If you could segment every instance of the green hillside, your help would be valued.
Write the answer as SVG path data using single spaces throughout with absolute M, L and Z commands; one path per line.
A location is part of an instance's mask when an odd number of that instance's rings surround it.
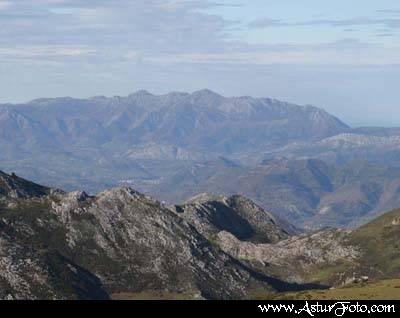
M 269 296 L 263 299 L 284 300 L 362 300 L 387 300 L 400 299 L 400 279 L 395 279 L 391 280 L 385 280 L 372 283 L 367 283 L 353 284 L 341 288 L 325 290 L 317 290 L 305 291 L 294 293 L 277 294 Z

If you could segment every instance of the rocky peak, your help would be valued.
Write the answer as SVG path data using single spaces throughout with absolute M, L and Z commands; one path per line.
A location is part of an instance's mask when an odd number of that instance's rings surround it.
M 137 200 L 152 200 L 150 197 L 143 194 L 135 190 L 130 187 L 117 187 L 104 191 L 100 193 L 96 196 L 96 199 L 109 199 L 130 200 L 128 201 Z
M 92 197 L 81 191 L 63 194 L 50 195 L 44 200 L 29 200 L 9 206 L 7 211 L 0 209 L 1 220 L 0 225 L 0 299 L 9 296 L 20 298 L 60 298 L 64 297 L 97 298 L 121 292 L 136 293 L 156 290 L 182 294 L 187 296 L 200 295 L 205 298 L 232 299 L 246 297 L 249 288 L 264 288 L 272 292 L 282 285 L 278 280 L 272 280 L 267 276 L 257 274 L 225 253 L 178 215 L 157 201 L 128 187 L 119 187 L 101 193 Z M 86 275 L 86 280 L 96 283 L 89 286 L 94 290 L 82 289 L 81 294 L 76 290 L 77 282 L 68 280 L 62 283 L 56 278 L 49 280 L 45 277 L 45 269 L 56 269 L 65 274 L 64 264 L 78 275 Z M 26 271 L 44 274 L 40 276 L 50 294 L 42 297 L 38 282 L 28 282 L 31 293 L 11 289 L 3 295 L 2 290 L 15 280 L 24 275 Z M 39 250 L 43 253 L 49 252 L 62 255 L 62 261 L 52 254 L 41 258 L 42 262 L 36 266 L 20 266 L 18 259 L 30 257 L 23 249 L 23 245 L 28 239 L 30 250 Z M 1 236 L 12 232 L 14 236 L 10 241 L 12 245 L 6 253 L 2 253 Z M 2 267 L 4 263 L 16 272 L 9 275 Z M 20 217 L 18 222 L 12 222 L 16 216 Z M 5 232 L 1 222 L 8 225 Z M 4 273 L 8 275 L 4 281 L 1 277 Z M 86 283 L 84 276 L 79 283 Z M 67 294 L 65 290 L 71 292 L 73 296 Z M 17 247 L 21 250 L 16 254 Z M 73 262 L 74 267 L 69 266 Z
M 224 100 L 224 97 L 208 89 L 204 89 L 197 91 L 193 92 L 190 96 L 191 97 L 191 101 L 193 104 L 197 104 L 200 106 L 216 106 L 216 105 Z
M 18 198 L 41 197 L 50 194 L 50 189 L 46 187 L 42 186 L 26 180 L 17 176 L 17 175 L 13 173 L 10 175 L 0 171 L 0 197 Z
M 252 201 L 240 195 L 226 196 L 218 196 L 206 193 L 203 193 L 194 197 L 181 206 L 176 206 L 173 210 L 190 223 L 195 225 L 199 232 L 208 237 L 212 237 L 221 231 L 228 231 L 240 239 L 261 242 L 276 242 L 287 237 L 290 233 L 281 226 L 282 223 L 272 214 L 266 211 L 257 205 Z
M 218 201 L 223 202 L 221 201 L 226 201 L 227 197 L 226 196 L 218 195 L 213 194 L 204 192 L 196 195 L 184 202 L 186 203 L 183 204 L 201 204 L 214 201 Z
M 128 96 L 131 97 L 136 97 L 141 98 L 139 97 L 155 96 L 146 90 L 138 90 L 138 91 Z
M 219 98 L 223 97 L 219 94 L 209 89 L 203 89 L 196 91 L 192 93 L 192 96 L 195 97 L 210 97 Z

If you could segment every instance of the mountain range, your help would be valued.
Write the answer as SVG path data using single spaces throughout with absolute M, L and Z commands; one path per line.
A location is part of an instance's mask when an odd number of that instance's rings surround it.
M 206 89 L 192 93 L 174 92 L 163 95 L 155 95 L 143 90 L 125 97 L 95 97 L 87 99 L 61 98 L 39 99 L 23 104 L 0 104 L 0 168 L 10 173 L 14 172 L 28 179 L 70 191 L 85 188 L 91 195 L 116 186 L 130 186 L 169 204 L 179 204 L 202 192 L 231 195 L 239 193 L 250 198 L 266 209 L 272 211 L 281 219 L 294 220 L 298 226 L 307 229 L 317 229 L 325 226 L 354 227 L 364 223 L 390 209 L 398 207 L 400 139 L 400 129 L 372 127 L 352 128 L 320 108 L 296 105 L 269 98 L 237 97 L 225 97 Z
M 96 196 L 90 196 L 83 192 L 68 193 L 35 185 L 16 176 L 0 173 L 0 299 L 106 299 L 119 294 L 160 291 L 191 298 L 228 299 L 246 297 L 259 288 L 271 291 L 300 290 L 301 284 L 284 282 L 277 278 L 259 273 L 225 253 L 210 239 L 222 230 L 228 230 L 242 238 L 257 242 L 275 242 L 288 236 L 288 232 L 276 226 L 272 215 L 243 198 L 235 197 L 216 207 L 216 201 L 204 202 L 201 206 L 191 205 L 170 208 L 130 188 L 116 188 L 102 192 Z M 209 213 L 209 217 L 203 217 L 196 212 L 197 208 Z M 198 217 L 199 222 L 187 222 Z
M 90 190 L 98 191 L 109 186 L 106 182 L 115 182 L 125 177 L 146 179 L 154 176 L 152 161 L 162 161 L 162 166 L 158 170 L 168 171 L 171 162 L 194 161 L 216 158 L 220 156 L 241 157 L 249 153 L 285 145 L 295 141 L 314 141 L 346 131 L 348 127 L 339 120 L 320 109 L 309 106 L 299 106 L 267 98 L 244 97 L 226 98 L 208 90 L 191 93 L 173 93 L 157 96 L 142 90 L 127 97 L 96 97 L 84 100 L 69 98 L 39 99 L 25 104 L 13 105 L 0 105 L 0 145 L 3 150 L 0 155 L 3 170 L 12 170 L 33 179 L 49 184 L 57 183 L 53 179 L 63 180 L 63 186 L 69 189 L 81 185 Z M 61 174 L 63 178 L 56 178 L 55 174 Z
M 230 162 L 223 158 L 219 160 L 200 164 L 196 163 L 190 166 L 183 166 L 170 176 L 159 182 L 150 182 L 137 183 L 140 189 L 148 193 L 152 193 L 166 202 L 180 202 L 198 193 L 205 192 L 232 195 L 237 193 L 250 198 L 266 209 L 275 213 L 285 220 L 289 220 L 300 227 L 307 229 L 316 229 L 328 226 L 347 228 L 353 228 L 373 219 L 382 213 L 400 206 L 399 196 L 400 188 L 400 168 L 392 167 L 368 162 L 364 160 L 355 160 L 341 166 L 327 163 L 319 159 L 289 159 L 280 157 L 273 159 L 267 159 L 257 165 L 247 166 Z
M 235 98 L 225 98 L 209 90 L 204 90 L 191 93 L 173 93 L 157 96 L 142 90 L 127 97 L 97 97 L 85 100 L 68 98 L 40 99 L 21 105 L 0 105 L 0 134 L 2 145 L 10 147 L 18 145 L 19 149 L 32 153 L 41 150 L 74 151 L 83 155 L 93 149 L 109 152 L 111 157 L 128 155 L 134 148 L 142 149 L 142 154 L 136 153 L 133 158 L 159 158 L 158 153 L 152 154 L 152 145 L 156 144 L 168 153 L 168 147 L 172 145 L 171 155 L 177 159 L 196 158 L 200 152 L 235 155 L 245 151 L 285 145 L 293 141 L 316 140 L 346 131 L 348 127 L 339 120 L 320 109 L 310 106 L 299 106 L 266 98 L 239 97 Z
M 150 298 L 154 295 L 162 295 L 177 299 L 250 299 L 264 297 L 273 293 L 325 288 L 346 285 L 361 277 L 376 280 L 397 277 L 400 273 L 398 243 L 400 211 L 393 211 L 355 230 L 324 229 L 314 232 L 300 234 L 277 217 L 246 198 L 239 196 L 213 196 L 201 194 L 181 205 L 168 206 L 127 187 L 112 188 L 92 197 L 84 192 L 67 192 L 34 184 L 17 176 L 0 173 L 0 299 L 134 299 L 139 296 Z

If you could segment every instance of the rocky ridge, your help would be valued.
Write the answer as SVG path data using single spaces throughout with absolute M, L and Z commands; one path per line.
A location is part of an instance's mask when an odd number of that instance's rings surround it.
M 240 239 L 262 243 L 267 242 L 274 243 L 286 238 L 292 233 L 292 227 L 286 227 L 286 223 L 260 207 L 250 200 L 240 195 L 226 196 L 217 196 L 204 193 L 190 199 L 184 204 L 179 206 L 175 206 L 174 209 L 180 216 L 197 228 L 199 232 L 209 238 L 213 237 L 222 231 L 228 231 Z
M 170 293 L 194 299 L 239 299 L 256 297 L 263 294 L 342 285 L 356 276 L 374 279 L 390 278 L 400 274 L 400 259 L 396 243 L 399 238 L 399 211 L 394 211 L 354 231 L 347 230 L 325 229 L 312 233 L 294 234 L 280 226 L 277 218 L 244 197 L 238 196 L 225 197 L 202 194 L 179 206 L 167 206 L 128 187 L 112 188 L 93 197 L 82 191 L 67 193 L 34 185 L 18 177 L 2 174 L 5 180 L 12 179 L 19 184 L 18 193 L 33 194 L 17 197 L 13 191 L 0 195 L 0 299 L 107 299 L 116 294 L 131 294 L 156 291 Z M 46 189 L 47 194 L 32 190 Z
M 177 293 L 195 298 L 226 299 L 247 297 L 253 289 L 261 288 L 270 291 L 292 289 L 300 289 L 299 285 L 287 283 L 277 278 L 256 272 L 224 252 L 214 243 L 197 231 L 195 227 L 167 207 L 149 197 L 134 191 L 128 187 L 111 189 L 92 197 L 83 192 L 64 193 L 60 191 L 53 191 L 46 196 L 24 198 L 2 197 L 0 208 L 0 221 L 1 245 L 0 264 L 2 264 L 0 275 L 1 290 L 6 291 L 1 297 L 19 299 L 29 298 L 106 298 L 116 293 L 126 292 L 133 293 L 148 290 L 159 290 Z M 55 268 L 62 273 L 63 281 L 57 281 L 59 272 L 54 273 Z
M 46 187 L 38 185 L 32 182 L 26 180 L 19 177 L 14 174 L 9 175 L 4 173 L 5 172 L 0 171 L 0 197 L 5 196 L 13 198 L 18 198 L 39 197 L 47 195 L 50 193 L 50 189 Z

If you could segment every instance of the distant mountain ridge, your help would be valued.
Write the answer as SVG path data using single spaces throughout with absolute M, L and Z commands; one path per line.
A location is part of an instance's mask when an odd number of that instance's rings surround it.
M 362 127 L 353 129 L 322 109 L 310 106 L 300 106 L 269 98 L 237 97 L 225 97 L 206 89 L 191 93 L 179 92 L 157 95 L 142 90 L 124 97 L 109 97 L 99 96 L 87 99 L 61 98 L 44 98 L 17 105 L 0 105 L 0 163 L 3 170 L 16 173 L 37 182 L 72 191 L 83 187 L 93 194 L 119 185 L 130 186 L 176 205 L 198 192 L 213 192 L 227 194 L 243 193 L 283 219 L 294 219 L 302 226 L 314 228 L 329 225 L 348 227 L 367 221 L 386 210 L 397 206 L 397 170 L 385 167 L 400 168 L 400 130 L 395 128 Z M 354 178 L 350 181 L 337 182 L 335 175 L 343 175 L 345 171 Z M 363 173 L 358 173 L 357 162 L 373 163 L 374 167 L 369 171 L 364 163 L 360 164 Z
M 145 91 L 139 91 L 126 97 L 98 97 L 87 99 L 59 98 L 49 99 L 40 99 L 24 104 L 14 105 L 0 105 L 0 130 L 1 144 L 9 146 L 18 141 L 21 149 L 34 153 L 37 148 L 58 150 L 67 149 L 73 151 L 74 147 L 104 147 L 120 155 L 119 151 L 154 142 L 162 146 L 170 145 L 190 151 L 204 151 L 222 154 L 231 154 L 244 151 L 243 147 L 267 147 L 275 143 L 284 144 L 294 140 L 316 140 L 346 131 L 349 127 L 336 118 L 321 109 L 309 106 L 299 106 L 267 98 L 236 97 L 226 98 L 207 89 L 191 93 L 172 93 L 164 95 L 153 95 Z M 114 144 L 117 140 L 120 147 Z
M 171 202 L 181 202 L 195 194 L 205 191 L 215 193 L 230 195 L 239 193 L 253 200 L 267 210 L 273 212 L 284 220 L 290 220 L 300 228 L 317 229 L 328 226 L 349 228 L 358 226 L 373 219 L 384 212 L 400 206 L 400 202 L 398 194 L 400 190 L 400 168 L 371 163 L 364 160 L 354 160 L 340 166 L 325 162 L 319 159 L 291 159 L 283 157 L 278 157 L 273 159 L 266 159 L 258 165 L 249 166 L 241 165 L 230 165 L 221 160 L 177 168 L 175 173 L 157 183 L 148 184 L 138 182 L 137 186 L 143 191 L 153 194 L 164 200 Z

